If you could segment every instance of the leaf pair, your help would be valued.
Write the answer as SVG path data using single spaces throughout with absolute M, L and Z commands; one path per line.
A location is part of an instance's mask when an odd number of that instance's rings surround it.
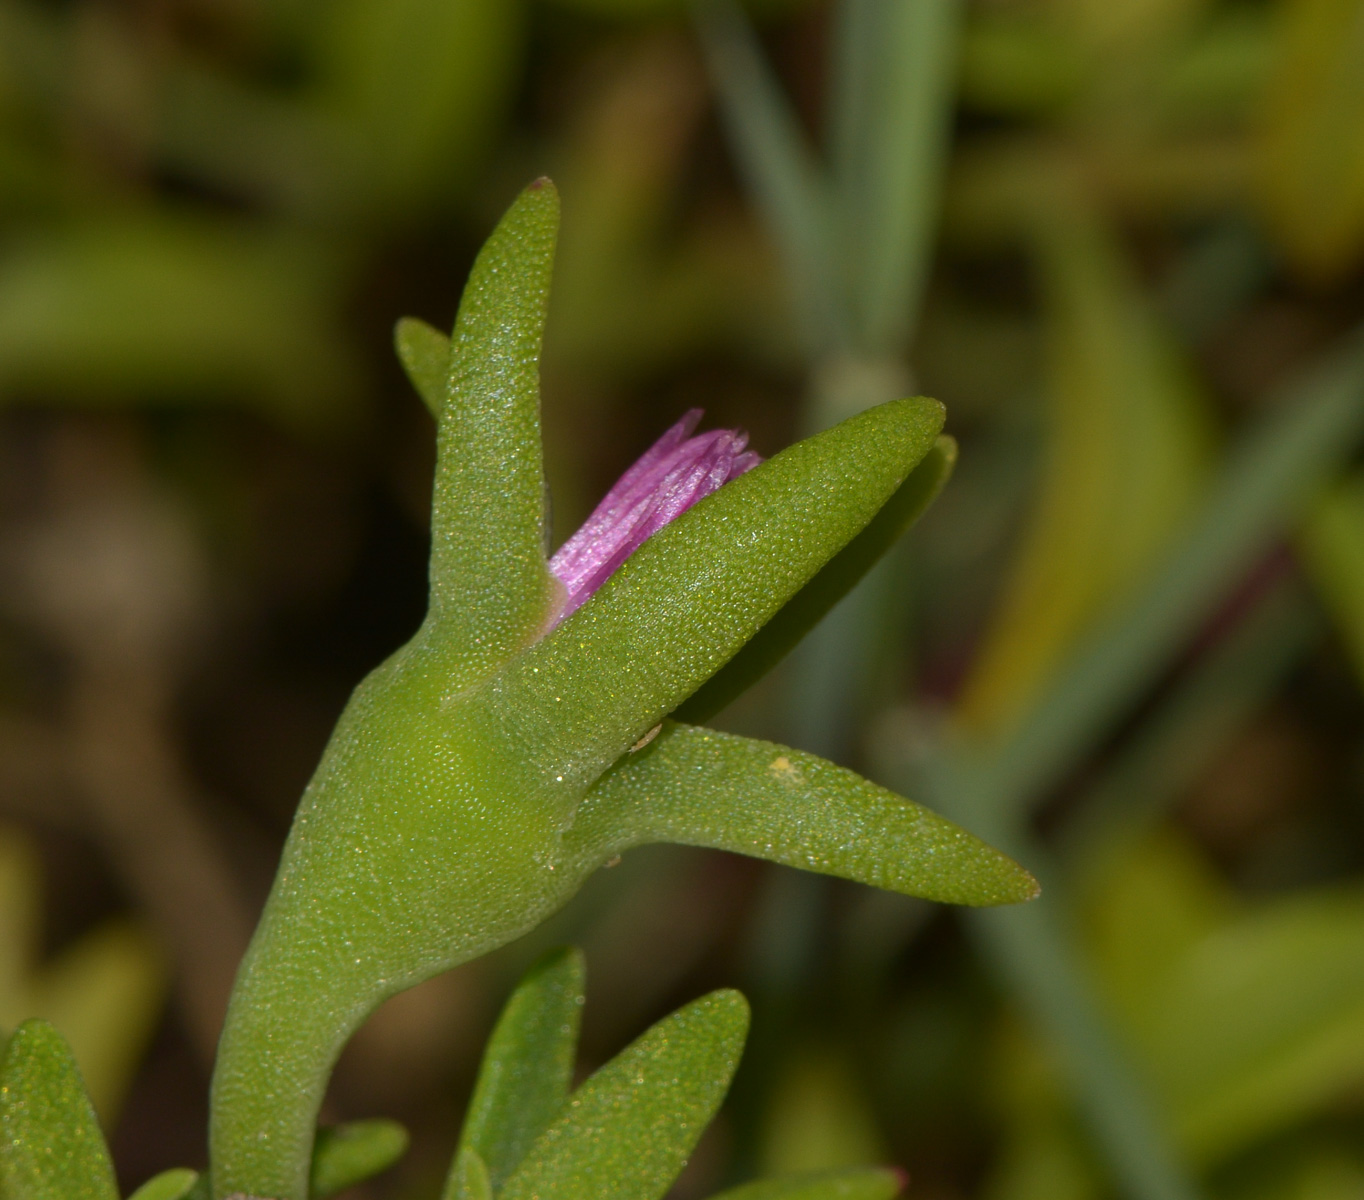
M 723 1099 L 739 1059 L 748 1026 L 748 1007 L 742 996 L 732 990 L 715 991 L 664 1018 L 577 1088 L 569 1090 L 583 999 L 584 965 L 580 950 L 566 949 L 547 954 L 525 977 L 506 1006 L 488 1045 L 442 1200 L 593 1200 L 609 1194 L 615 1200 L 656 1200 L 667 1192 Z M 901 1187 L 896 1172 L 872 1169 L 750 1185 L 723 1194 L 725 1200 L 889 1200 Z
M 923 397 L 882 403 L 782 452 L 706 497 L 642 543 L 585 604 L 555 626 L 563 589 L 547 562 L 537 368 L 559 215 L 553 185 L 540 180 L 514 203 L 476 260 L 451 339 L 411 321 L 398 328 L 399 353 L 439 421 L 429 615 L 418 635 L 357 688 L 300 807 L 264 918 L 235 990 L 214 1080 L 212 1159 L 217 1191 L 303 1200 L 317 1109 L 339 1046 L 385 997 L 519 936 L 558 909 L 593 871 L 621 849 L 655 839 L 716 846 L 937 899 L 985 904 L 1029 899 L 1036 887 L 1024 870 L 941 819 L 826 762 L 782 748 L 670 723 L 647 753 L 636 753 L 672 713 L 707 716 L 777 661 L 859 578 L 938 491 L 953 461 L 940 404 Z M 480 1187 L 475 1145 L 461 1167 L 470 1189 Z

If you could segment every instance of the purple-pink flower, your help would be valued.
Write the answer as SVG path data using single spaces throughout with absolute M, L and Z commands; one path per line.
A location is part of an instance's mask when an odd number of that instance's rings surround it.
M 718 430 L 691 436 L 704 412 L 698 408 L 690 410 L 623 474 L 586 521 L 553 556 L 549 567 L 566 588 L 566 601 L 555 623 L 564 619 L 585 602 L 628 557 L 653 534 L 712 492 L 762 462 L 760 455 L 746 450 L 747 434 L 739 430 Z

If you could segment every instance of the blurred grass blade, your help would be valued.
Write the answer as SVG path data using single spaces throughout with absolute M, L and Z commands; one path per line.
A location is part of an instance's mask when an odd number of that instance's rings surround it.
M 1046 438 L 1037 497 L 998 606 L 959 701 L 958 717 L 975 737 L 998 736 L 1015 725 L 1095 618 L 1133 588 L 1190 510 L 1205 478 L 1206 442 L 1202 404 L 1168 334 L 1158 326 L 1126 268 L 1113 235 L 1083 201 L 1062 194 L 1052 213 L 1036 221 L 1034 247 L 1045 286 L 1050 347 Z
M 261 232 L 230 221 L 164 215 L 102 217 L 64 228 L 60 237 L 33 233 L 8 240 L 0 255 L 0 398 L 98 399 L 101 403 L 182 405 L 210 399 L 252 404 L 278 421 L 316 430 L 354 418 L 361 370 L 351 349 L 338 335 L 334 313 L 340 263 L 335 253 L 298 234 Z
M 520 1163 L 527 1150 L 565 1104 L 571 1082 L 584 994 L 585 961 L 579 949 L 566 948 L 549 952 L 525 975 L 508 1001 L 486 1047 L 459 1145 L 475 1150 L 485 1167 L 491 1185 L 495 1190 Z M 458 1157 L 453 1168 L 467 1172 L 475 1168 L 461 1167 Z
M 104 1139 L 71 1052 L 61 1035 L 45 1021 L 27 1020 L 11 1035 L 0 1069 L 0 1194 L 7 1200 L 118 1200 L 118 1191 Z
M 1153 1099 L 1130 1067 L 1095 1002 L 1086 975 L 1058 921 L 1062 899 L 1048 882 L 1047 902 L 1003 910 L 969 914 L 972 932 L 1011 985 L 1011 990 L 1059 1052 L 1087 1116 L 1114 1170 L 1118 1189 L 1131 1200 L 1195 1200 L 1198 1194 L 1176 1156 Z M 1008 846 L 1037 863 L 1045 856 L 1020 838 Z
M 565 1111 L 539 1138 L 499 1194 L 499 1200 L 530 1200 L 551 1195 L 557 1200 L 657 1200 L 667 1192 L 726 1093 L 741 1052 L 749 1021 L 748 1007 L 740 993 L 722 990 L 708 994 L 660 1021 L 575 1090 Z
M 442 1195 L 442 1200 L 493 1200 L 494 1194 L 487 1167 L 478 1153 L 472 1146 L 465 1144 L 459 1147 L 451 1166 Z
M 860 85 L 837 80 L 835 87 L 871 91 L 869 99 L 848 104 L 862 110 L 855 116 L 866 123 L 855 146 L 839 157 L 849 161 L 840 174 L 838 211 L 851 265 L 851 286 L 858 338 L 864 351 L 879 355 L 902 353 L 912 333 L 927 279 L 954 105 L 957 47 L 963 7 L 961 0 L 876 0 L 874 12 L 863 12 L 857 23 L 876 26 L 874 33 L 849 31 L 863 51 L 862 62 L 840 61 L 840 69 L 861 75 Z M 851 0 L 851 5 L 867 10 L 867 0 Z
M 499 677 L 495 697 L 512 734 L 538 747 L 543 768 L 587 785 L 738 652 L 747 641 L 871 521 L 938 440 L 944 413 L 938 402 L 921 398 L 883 404 L 784 450 L 712 494 L 647 540 L 577 612 L 511 662 Z
M 698 724 L 709 720 L 780 662 L 825 615 L 856 585 L 918 519 L 945 486 L 957 459 L 957 445 L 952 438 L 942 436 L 868 525 L 818 572 L 721 670 L 679 707 L 675 715 L 679 721 Z
M 1083 882 L 1103 873 L 1113 851 L 1154 826 L 1254 714 L 1263 707 L 1286 675 L 1320 637 L 1322 623 L 1299 585 L 1284 583 L 1272 589 L 1236 627 L 1193 664 L 1188 675 L 1143 724 L 1093 786 L 1087 788 L 1081 805 L 1062 829 L 1059 854 Z
M 710 1200 L 892 1200 L 901 1193 L 906 1180 L 902 1174 L 890 1168 L 868 1168 L 864 1169 L 820 1172 L 793 1177 L 757 1181 L 718 1193 Z
M 450 339 L 425 322 L 416 318 L 404 317 L 397 322 L 395 329 L 395 348 L 406 373 L 430 413 L 438 422 L 443 408 L 450 367 Z
M 1014 733 L 983 766 L 989 778 L 978 779 L 972 809 L 993 823 L 986 810 L 999 807 L 999 818 L 1009 822 L 1074 763 L 1166 665 L 1218 603 L 1300 511 L 1315 486 L 1331 474 L 1354 449 L 1364 428 L 1364 335 L 1356 333 L 1343 347 L 1286 389 L 1279 403 L 1230 455 L 1208 497 L 1164 562 L 1136 595 L 1095 629 Z
M 775 241 L 812 349 L 818 356 L 849 346 L 844 282 L 838 270 L 827 184 L 793 113 L 742 11 L 730 0 L 703 0 L 695 6 L 697 25 L 739 169 Z
M 315 39 L 325 105 L 344 121 L 357 143 L 356 184 L 371 192 L 376 209 L 392 220 L 414 210 L 419 213 L 465 181 L 472 165 L 485 150 L 515 88 L 523 40 L 524 4 L 515 0 L 338 0 L 318 11 L 328 19 L 312 26 L 324 35 Z
M 876 69 L 884 38 L 885 0 L 839 0 L 834 6 L 825 118 L 828 157 L 832 167 L 833 199 L 841 221 L 844 252 L 852 244 L 848 240 L 849 215 L 866 211 L 864 192 L 867 182 L 868 143 L 872 133 L 882 79 Z
M 1015 903 L 1036 895 L 1036 881 L 1017 864 L 934 813 L 817 756 L 762 741 L 666 721 L 661 732 L 644 748 L 626 757 L 594 787 L 575 822 L 574 835 L 609 853 L 648 842 L 667 842 L 714 847 L 930 899 L 969 905 Z
M 1357 474 L 1324 492 L 1312 505 L 1299 536 L 1298 545 L 1305 564 L 1351 659 L 1358 680 L 1364 681 L 1364 475 Z
M 313 1200 L 321 1200 L 358 1184 L 390 1168 L 406 1153 L 410 1138 L 405 1128 L 396 1121 L 376 1118 L 351 1122 L 336 1126 L 319 1128 L 314 1144 L 310 1178 L 310 1194 Z
M 184 1168 L 176 1168 L 162 1172 L 145 1183 L 130 1196 L 128 1200 L 184 1200 L 198 1181 L 200 1175 L 196 1171 Z

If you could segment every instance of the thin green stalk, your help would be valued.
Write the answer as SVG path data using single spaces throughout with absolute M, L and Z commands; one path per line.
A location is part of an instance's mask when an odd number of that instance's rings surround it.
M 774 241 L 789 278 L 807 342 L 821 354 L 837 353 L 849 345 L 849 334 L 835 260 L 829 197 L 826 183 L 795 117 L 760 49 L 743 13 L 729 0 L 710 0 L 696 5 L 696 24 L 712 77 L 722 102 L 721 112 L 735 149 L 739 169 Z

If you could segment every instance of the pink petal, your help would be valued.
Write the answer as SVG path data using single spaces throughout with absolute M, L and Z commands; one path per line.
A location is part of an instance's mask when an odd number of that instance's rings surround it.
M 581 528 L 568 539 L 551 560 L 550 569 L 565 586 L 567 597 L 557 620 L 562 620 L 582 605 L 642 543 L 697 502 L 761 462 L 761 457 L 746 449 L 747 435 L 740 431 L 717 430 L 690 437 L 703 412 L 694 408 L 675 424 L 617 481 Z

